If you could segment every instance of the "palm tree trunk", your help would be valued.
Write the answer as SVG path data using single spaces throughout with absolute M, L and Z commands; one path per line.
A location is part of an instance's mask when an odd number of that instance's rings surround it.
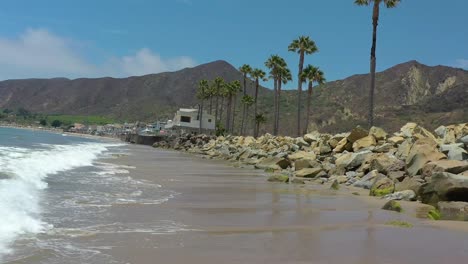
M 280 109 L 280 99 L 282 84 L 281 79 L 279 79 L 278 82 L 278 91 L 277 108 L 277 113 L 276 118 L 277 116 L 276 125 L 276 135 L 280 134 L 279 133 L 279 129 Z
M 258 132 L 259 134 L 258 128 L 255 124 L 255 117 L 256 119 L 257 113 L 257 102 L 259 86 L 259 81 L 257 77 L 255 82 L 256 88 L 255 88 L 254 107 L 254 125 L 255 125 L 254 132 L 254 136 L 255 138 L 258 137 Z
M 371 51 L 370 68 L 371 78 L 369 94 L 369 113 L 368 122 L 369 128 L 373 126 L 374 120 L 374 96 L 375 84 L 376 62 L 376 50 L 377 34 L 377 30 L 379 15 L 379 9 L 380 1 L 374 1 L 373 16 L 373 34 Z
M 218 120 L 218 114 L 219 100 L 219 96 L 216 96 L 215 105 L 215 128 Z
M 236 111 L 237 101 L 237 95 L 234 95 L 233 100 L 233 105 L 232 103 L 233 108 L 232 115 L 231 132 L 233 135 L 235 131 L 234 132 L 235 124 Z
M 221 122 L 223 114 L 224 106 L 225 102 L 224 102 L 225 100 L 223 99 L 225 99 L 223 95 L 221 98 L 220 110 L 219 117 L 219 121 Z
M 243 106 L 242 119 L 241 123 L 240 134 L 243 135 L 244 133 L 244 125 L 246 110 L 246 105 L 244 104 Z M 247 95 L 247 75 L 248 74 L 244 73 L 243 78 L 243 96 Z
M 200 111 L 199 116 L 199 134 L 202 134 L 202 129 L 204 128 L 202 128 L 203 112 L 203 101 L 202 99 L 201 104 L 199 110 Z
M 309 81 L 308 88 L 307 106 L 307 108 L 306 125 L 304 129 L 304 133 L 305 135 L 308 131 L 308 129 L 310 122 L 311 104 L 312 95 L 313 91 L 313 82 L 311 81 Z
M 277 117 L 277 110 L 278 92 L 278 83 L 277 78 L 274 78 L 274 112 L 273 129 L 273 135 L 276 135 L 276 129 L 277 121 L 276 123 Z
M 300 53 L 299 67 L 298 78 L 298 92 L 297 111 L 297 136 L 300 136 L 301 132 L 301 115 L 302 95 L 302 79 L 301 77 L 303 69 L 304 59 L 304 51 L 301 50 Z
M 209 110 L 209 114 L 212 114 L 212 110 L 213 98 L 214 97 L 210 96 L 210 101 Z
M 227 105 L 226 123 L 226 131 L 229 132 L 231 131 L 230 127 L 231 123 L 231 118 L 232 102 L 232 95 L 229 95 Z

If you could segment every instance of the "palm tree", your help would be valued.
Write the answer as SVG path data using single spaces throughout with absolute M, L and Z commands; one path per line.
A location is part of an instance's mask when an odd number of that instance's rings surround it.
M 261 114 L 257 114 L 256 116 L 255 114 L 255 123 L 256 127 L 255 129 L 257 132 L 257 134 L 260 128 L 260 125 L 266 122 L 266 118 L 265 115 Z
M 227 131 L 231 133 L 233 132 L 235 113 L 235 109 L 236 99 L 235 101 L 236 96 L 241 90 L 241 86 L 239 81 L 234 81 L 230 83 L 227 86 L 226 94 L 228 99 L 227 104 L 226 128 L 226 132 Z
M 373 32 L 371 52 L 370 59 L 370 73 L 371 77 L 369 95 L 369 110 L 368 123 L 369 127 L 373 127 L 374 117 L 374 96 L 375 84 L 376 62 L 376 51 L 377 33 L 377 29 L 379 17 L 380 9 L 380 4 L 383 2 L 387 8 L 393 8 L 397 6 L 400 2 L 400 0 L 354 0 L 355 4 L 362 6 L 369 6 L 373 1 L 373 13 L 372 17 L 373 21 Z
M 223 79 L 220 77 L 216 77 L 213 82 L 214 92 L 216 97 L 215 106 L 215 125 L 218 120 L 218 115 L 219 101 L 219 97 L 222 97 L 223 99 L 222 91 L 224 87 L 225 84 L 224 79 Z
M 247 64 L 243 64 L 239 69 L 239 70 L 243 75 L 243 96 L 246 96 L 247 94 L 247 77 L 250 73 L 251 75 L 252 70 L 251 66 Z M 244 132 L 244 125 L 246 114 L 246 106 L 244 103 L 243 108 L 242 118 L 241 125 L 240 134 L 242 135 Z
M 282 69 L 286 67 L 286 63 L 283 58 L 277 55 L 271 55 L 265 63 L 265 66 L 270 69 L 269 76 L 270 79 L 273 79 L 274 83 L 274 113 L 273 134 L 277 136 L 278 130 L 278 126 L 277 128 L 278 122 L 276 121 L 280 118 L 277 116 L 279 112 L 279 96 L 280 92 L 278 92 L 279 85 L 281 78 L 281 73 Z
M 306 125 L 304 129 L 304 133 L 307 133 L 307 130 L 309 126 L 310 118 L 311 106 L 311 102 L 313 91 L 313 82 L 317 82 L 319 85 L 324 83 L 325 82 L 324 73 L 317 67 L 315 67 L 311 65 L 307 65 L 303 71 L 301 77 L 301 78 L 304 82 L 308 81 L 308 87 L 307 106 Z
M 301 132 L 301 114 L 302 92 L 302 84 L 303 80 L 301 78 L 303 69 L 304 61 L 305 54 L 310 54 L 314 53 L 318 51 L 318 49 L 314 41 L 307 36 L 301 36 L 297 39 L 293 40 L 293 42 L 288 46 L 288 50 L 293 52 L 297 52 L 299 55 L 299 61 L 298 82 L 297 117 L 297 136 L 300 136 Z
M 216 95 L 216 87 L 212 84 L 214 83 L 209 83 L 208 89 L 207 89 L 206 93 L 207 97 L 209 100 L 209 114 L 212 114 L 213 100 L 213 99 Z
M 202 132 L 202 128 L 203 112 L 204 100 L 207 99 L 207 94 L 209 87 L 209 82 L 206 80 L 200 80 L 198 86 L 197 95 L 196 95 L 199 100 L 200 100 L 199 115 L 199 123 L 200 121 L 199 128 L 199 134 L 203 133 Z
M 242 118 L 246 118 L 248 114 L 247 114 L 250 107 L 250 106 L 254 104 L 254 97 L 253 97 L 249 95 L 244 95 L 241 100 L 247 111 L 244 113 L 246 113 L 244 117 Z M 240 135 L 244 135 L 245 133 L 245 126 L 243 130 L 241 130 L 242 134 Z
M 259 88 L 259 82 L 260 80 L 264 81 L 268 80 L 265 78 L 266 74 L 263 70 L 256 68 L 252 70 L 251 77 L 255 79 L 255 85 L 254 104 L 254 117 L 258 116 L 257 115 L 257 104 Z M 254 137 L 258 137 L 258 132 L 256 124 L 254 127 Z
M 276 118 L 277 116 L 276 123 L 276 135 L 278 134 L 279 130 L 279 126 L 280 106 L 280 98 L 281 94 L 282 84 L 286 84 L 290 81 L 292 80 L 292 76 L 291 72 L 287 67 L 286 63 L 284 61 L 284 66 L 280 68 L 279 76 L 278 81 L 278 89 L 277 94 L 278 92 L 277 101 L 277 105 L 276 112 L 277 110 Z

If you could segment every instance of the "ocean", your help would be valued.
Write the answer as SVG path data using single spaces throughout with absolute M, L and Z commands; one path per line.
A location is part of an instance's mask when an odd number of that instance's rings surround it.
M 60 134 L 20 129 L 0 128 L 0 263 L 19 261 L 27 263 L 84 263 L 91 258 L 93 263 L 112 263 L 111 259 L 98 249 L 106 246 L 92 239 L 81 239 L 86 236 L 92 238 L 94 234 L 129 232 L 146 228 L 130 223 L 123 223 L 109 211 L 114 205 L 137 204 L 161 204 L 176 194 L 163 188 L 157 183 L 132 178 L 130 172 L 135 167 L 113 164 L 112 160 L 120 156 L 129 155 L 125 144 L 118 141 L 106 140 L 99 140 Z M 166 228 L 170 230 L 175 226 L 157 222 L 151 227 L 152 231 Z

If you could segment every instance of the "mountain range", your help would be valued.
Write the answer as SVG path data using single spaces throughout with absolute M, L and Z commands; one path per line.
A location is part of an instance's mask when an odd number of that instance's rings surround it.
M 215 61 L 192 68 L 187 68 L 179 71 L 124 78 L 83 78 L 71 80 L 64 78 L 8 80 L 0 81 L 0 108 L 16 109 L 22 107 L 34 113 L 80 115 L 100 115 L 123 121 L 153 121 L 157 119 L 170 119 L 178 107 L 194 107 L 198 103 L 195 97 L 198 82 L 202 79 L 210 80 L 219 76 L 227 81 L 242 80 L 242 75 L 235 67 L 224 61 Z M 409 61 L 395 66 L 377 74 L 375 100 L 376 124 L 391 131 L 410 121 L 417 122 L 429 128 L 434 128 L 442 124 L 468 122 L 468 71 L 444 66 L 427 66 L 415 61 Z M 358 124 L 366 125 L 369 74 L 353 75 L 343 80 L 329 82 L 314 89 L 313 97 L 310 129 L 316 129 L 327 132 L 345 131 Z M 295 120 L 297 92 L 293 90 L 285 90 L 281 96 L 281 121 L 280 125 L 282 134 L 292 134 Z M 266 114 L 268 120 L 272 120 L 273 92 L 261 86 L 259 105 L 260 111 Z M 253 82 L 249 82 L 248 87 L 249 93 L 253 93 Z M 268 123 L 264 129 L 269 132 Z

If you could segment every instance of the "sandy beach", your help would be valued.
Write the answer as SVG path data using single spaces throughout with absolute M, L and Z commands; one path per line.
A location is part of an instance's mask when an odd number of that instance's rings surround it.
M 153 182 L 178 194 L 163 204 L 136 204 L 113 205 L 109 214 L 119 221 L 144 227 L 140 232 L 98 233 L 88 236 L 76 236 L 79 242 L 96 244 L 100 251 L 119 263 L 340 263 L 434 263 L 463 262 L 468 256 L 468 236 L 465 223 L 441 222 L 436 223 L 414 217 L 411 213 L 401 214 L 379 209 L 385 201 L 350 195 L 350 190 L 330 191 L 321 186 L 275 184 L 266 182 L 264 172 L 256 170 L 235 168 L 226 162 L 209 160 L 179 152 L 159 150 L 144 146 L 128 145 L 129 154 L 113 159 L 113 163 L 136 167 L 130 171 L 132 177 Z M 177 228 L 171 231 L 158 232 L 153 223 L 177 223 Z M 394 227 L 385 223 L 392 220 L 402 220 L 413 224 L 411 228 Z

